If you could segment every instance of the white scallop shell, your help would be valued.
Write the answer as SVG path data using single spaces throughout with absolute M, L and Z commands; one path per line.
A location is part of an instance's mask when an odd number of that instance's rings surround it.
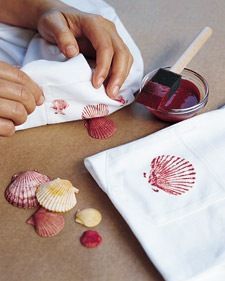
M 192 188 L 195 182 L 195 178 L 196 174 L 195 170 L 192 164 L 188 161 L 180 157 L 168 155 L 162 155 L 153 159 L 151 163 L 151 168 L 150 175 L 148 181 L 151 185 L 157 187 L 153 190 L 157 192 L 161 190 L 173 195 L 180 195 L 186 192 Z
M 40 185 L 37 190 L 36 196 L 38 201 L 40 205 L 47 209 L 51 211 L 60 212 L 66 212 L 73 208 L 76 204 L 77 202 L 76 198 L 75 193 L 78 193 L 79 190 L 77 188 L 73 187 L 70 181 L 58 178 L 45 184 Z
M 82 119 L 86 119 L 98 117 L 102 117 L 108 115 L 109 113 L 108 105 L 104 104 L 99 104 L 95 105 L 88 105 L 84 107 L 82 114 Z
M 98 225 L 101 221 L 102 220 L 102 216 L 100 212 L 96 209 L 92 208 L 85 208 L 87 209 L 79 210 L 78 210 L 76 214 L 75 219 L 76 222 L 81 224 L 87 227 L 94 227 Z
M 37 187 L 41 184 L 50 181 L 50 179 L 45 175 L 39 173 L 35 171 L 25 171 L 27 172 L 22 172 L 17 174 L 12 177 L 12 181 L 6 189 L 5 193 L 5 197 L 8 202 L 13 205 L 22 208 L 32 208 L 38 206 L 38 202 L 35 195 Z

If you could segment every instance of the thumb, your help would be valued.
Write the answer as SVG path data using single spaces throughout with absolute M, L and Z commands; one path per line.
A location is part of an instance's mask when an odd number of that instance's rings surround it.
M 78 54 L 79 52 L 79 48 L 76 40 L 74 35 L 70 29 L 69 28 L 67 22 L 65 18 L 60 12 L 56 11 L 55 11 L 45 15 L 45 17 L 40 24 L 42 33 L 47 35 L 47 34 L 51 36 L 54 40 L 60 50 L 66 57 L 70 58 Z

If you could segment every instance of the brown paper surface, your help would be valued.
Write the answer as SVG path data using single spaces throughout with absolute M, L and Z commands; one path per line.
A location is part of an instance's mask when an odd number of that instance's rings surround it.
M 100 189 L 84 167 L 83 160 L 86 157 L 106 149 L 143 137 L 169 125 L 158 120 L 139 104 L 134 104 L 111 115 L 118 128 L 116 135 L 107 140 L 99 140 L 91 139 L 88 135 L 82 121 L 41 127 L 18 132 L 11 138 L 0 138 L 0 281 L 7 281 L 86 281 L 90 280 L 95 281 L 163 281 L 151 263 L 129 228 L 107 197 Z M 202 27 L 208 25 L 214 28 L 214 35 L 203 49 L 192 62 L 189 67 L 203 75 L 208 81 L 210 88 L 210 95 L 209 102 L 204 111 L 212 110 L 225 103 L 224 54 L 224 37 L 225 27 L 224 22 L 225 6 L 224 1 L 180 0 L 172 0 L 168 1 L 160 0 L 125 1 L 111 0 L 110 4 L 114 5 L 123 21 L 142 51 L 145 64 L 145 73 L 159 66 L 172 64 Z M 53 178 L 58 177 L 69 179 L 80 191 L 77 196 L 78 202 L 77 206 L 65 215 L 66 222 L 64 230 L 54 238 L 40 238 L 35 232 L 32 226 L 25 224 L 26 219 L 35 211 L 15 208 L 6 202 L 4 198 L 4 191 L 13 174 L 27 169 L 37 169 Z M 79 238 L 86 229 L 74 222 L 74 215 L 77 208 L 94 207 L 100 210 L 103 216 L 103 222 L 95 228 L 103 237 L 103 244 L 95 249 L 86 249 L 80 245 Z

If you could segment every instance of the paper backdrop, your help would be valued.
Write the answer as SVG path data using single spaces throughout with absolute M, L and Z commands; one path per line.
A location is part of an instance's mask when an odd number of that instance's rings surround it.
M 91 84 L 92 70 L 88 63 L 82 54 L 68 60 L 61 54 L 57 46 L 48 43 L 32 31 L 3 24 L 0 24 L 0 60 L 19 67 L 25 72 L 42 87 L 45 97 L 45 101 L 43 105 L 38 107 L 28 118 L 26 122 L 15 129 L 19 130 L 44 125 L 82 119 L 83 112 L 88 110 L 91 113 L 86 118 L 108 115 L 131 103 L 134 99 L 133 94 L 139 89 L 143 73 L 143 61 L 139 50 L 126 30 L 112 7 L 108 6 L 104 1 L 96 0 L 84 0 L 80 1 L 74 0 L 62 1 L 83 11 L 101 15 L 115 23 L 118 32 L 130 50 L 134 58 L 134 62 L 129 75 L 121 89 L 120 94 L 121 96 L 119 101 L 112 100 L 106 94 L 104 86 L 96 90 Z

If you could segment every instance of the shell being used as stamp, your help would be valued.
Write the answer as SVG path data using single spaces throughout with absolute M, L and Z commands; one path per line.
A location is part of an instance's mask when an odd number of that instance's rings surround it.
M 79 210 L 77 211 L 75 216 L 75 220 L 76 222 L 81 224 L 87 227 L 94 227 L 98 225 L 101 221 L 102 220 L 102 216 L 100 212 L 97 210 L 93 208 L 85 208 L 87 209 Z
M 106 139 L 112 136 L 116 131 L 116 127 L 114 123 L 111 119 L 104 117 L 100 117 L 98 118 L 88 119 L 83 122 L 85 122 L 85 126 L 87 129 L 88 133 L 92 138 L 101 139 Z
M 34 226 L 35 230 L 39 236 L 44 237 L 51 237 L 56 235 L 64 228 L 65 220 L 64 222 L 64 217 L 62 214 L 56 213 L 51 212 L 41 207 L 41 208 L 36 211 L 26 222 Z
M 101 117 L 108 115 L 109 113 L 108 105 L 102 104 L 99 104 L 95 105 L 88 105 L 84 107 L 82 114 L 82 119 L 88 119 L 92 118 Z
M 47 209 L 51 211 L 60 212 L 66 212 L 73 208 L 76 204 L 77 202 L 76 198 L 75 193 L 78 193 L 79 190 L 77 188 L 73 187 L 71 182 L 70 181 L 57 178 L 57 179 L 41 185 L 38 188 L 36 194 L 37 199 L 40 205 Z
M 66 107 L 67 109 L 69 105 L 65 100 L 61 99 L 55 99 L 52 103 L 52 108 L 55 110 L 55 114 L 60 114 L 65 115 L 64 109 L 65 111 Z
M 194 168 L 192 164 L 188 161 L 180 157 L 168 155 L 162 155 L 153 159 L 151 163 L 151 169 L 148 181 L 150 184 L 156 187 L 152 190 L 156 192 L 161 190 L 170 194 L 175 195 L 180 195 L 190 190 L 193 186 L 195 182 L 196 173 Z
M 8 202 L 13 205 L 17 207 L 24 208 L 31 208 L 36 207 L 38 206 L 38 202 L 35 195 L 37 187 L 41 184 L 48 182 L 50 180 L 47 176 L 42 174 L 35 171 L 25 171 L 27 172 L 22 172 L 17 174 L 12 177 L 12 181 L 11 182 L 8 186 L 5 191 L 5 197 Z

